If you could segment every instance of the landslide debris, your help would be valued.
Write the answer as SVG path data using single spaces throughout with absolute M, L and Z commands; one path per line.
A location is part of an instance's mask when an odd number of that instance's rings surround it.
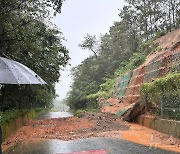
M 103 113 L 94 114 L 92 113 L 88 113 L 84 116 L 86 117 L 78 118 L 76 117 L 62 118 L 47 119 L 41 120 L 30 120 L 25 126 L 21 128 L 14 134 L 11 137 L 7 138 L 3 144 L 3 146 L 11 146 L 14 144 L 27 139 L 38 138 L 50 139 L 71 140 L 79 139 L 84 138 L 95 137 L 99 134 L 103 132 L 114 131 L 120 131 L 129 130 L 129 126 L 125 124 L 127 123 L 119 119 L 116 119 L 114 115 L 113 114 Z

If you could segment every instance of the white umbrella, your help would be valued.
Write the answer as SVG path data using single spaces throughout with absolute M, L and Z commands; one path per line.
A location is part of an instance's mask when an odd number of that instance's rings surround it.
M 3 84 L 46 84 L 46 82 L 39 76 L 33 71 L 29 68 L 22 64 L 13 60 L 8 59 L 6 58 L 0 57 L 0 83 Z

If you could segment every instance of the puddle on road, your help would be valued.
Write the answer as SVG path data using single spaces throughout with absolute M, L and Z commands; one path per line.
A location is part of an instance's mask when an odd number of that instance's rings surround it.
M 107 151 L 108 154 L 121 154 L 119 153 L 126 154 L 133 154 L 135 153 L 142 154 L 146 153 L 151 154 L 157 153 L 170 154 L 175 154 L 172 152 L 159 149 L 149 149 L 149 147 L 133 143 L 123 140 L 114 139 L 106 138 L 98 137 L 100 138 L 93 138 L 85 139 L 70 141 L 65 141 L 53 139 L 51 140 L 39 139 L 35 139 L 27 141 L 23 141 L 18 144 L 13 148 L 11 148 L 11 150 L 6 151 L 5 154 L 64 154 L 76 152 L 89 151 L 95 150 L 96 151 L 100 150 L 101 151 Z M 86 153 L 89 154 L 91 153 Z
M 69 112 L 50 112 L 46 113 L 46 114 L 39 117 L 36 119 L 45 119 L 58 118 L 70 117 L 74 115 L 73 114 Z

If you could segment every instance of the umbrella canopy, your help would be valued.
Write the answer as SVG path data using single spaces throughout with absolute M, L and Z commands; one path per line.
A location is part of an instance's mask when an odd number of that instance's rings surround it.
M 46 82 L 39 76 L 33 71 L 31 69 L 20 63 L 6 58 L 0 57 L 0 83 L 3 84 L 46 84 Z

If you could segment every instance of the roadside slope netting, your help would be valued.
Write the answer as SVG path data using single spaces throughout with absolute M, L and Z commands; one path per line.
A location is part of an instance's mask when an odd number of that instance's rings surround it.
M 144 83 L 150 83 L 161 77 L 163 77 L 170 73 L 177 72 L 175 73 L 180 72 L 180 50 L 176 51 L 172 51 L 168 51 L 167 53 L 157 55 L 157 57 L 153 57 L 148 63 L 145 63 L 136 69 L 124 75 L 117 79 L 116 86 L 116 91 L 115 89 L 116 95 L 120 100 L 121 103 L 131 104 L 135 103 L 135 104 L 139 102 L 141 97 L 140 92 L 141 85 Z M 179 106 L 171 107 L 168 106 L 168 104 L 171 104 L 178 101 L 178 99 L 175 100 L 171 99 L 167 99 L 172 97 L 168 95 L 161 98 L 160 97 L 159 102 L 166 100 L 173 100 L 172 103 L 167 101 L 165 102 L 163 111 L 164 115 L 168 115 L 168 116 L 173 118 L 174 115 L 173 112 L 177 113 L 178 112 L 179 114 Z M 174 116 L 177 117 L 179 116 Z
M 180 41 L 179 39 L 180 29 L 179 29 L 160 38 L 155 41 L 159 45 L 157 50 L 147 56 L 146 60 L 142 65 L 130 72 L 124 75 L 117 79 L 116 85 L 115 88 L 115 96 L 119 98 L 121 103 L 123 103 L 125 108 L 129 107 L 133 109 L 138 102 L 138 105 L 140 101 L 143 96 L 141 96 L 141 87 L 143 83 L 152 83 L 158 79 L 164 77 L 169 74 L 172 73 L 180 73 Z M 160 105 L 161 106 L 155 106 L 153 107 L 160 111 L 158 111 L 155 113 L 165 116 L 176 119 L 179 117 L 180 102 L 180 98 L 179 93 L 176 93 L 177 89 L 175 92 L 171 93 L 167 93 L 163 95 L 163 96 L 158 98 L 157 103 L 156 105 Z M 137 112 L 137 110 L 132 110 L 132 112 Z M 150 100 L 152 104 L 153 103 L 156 103 L 154 102 Z M 157 90 L 157 92 L 161 96 L 161 95 Z
M 168 118 L 178 120 L 180 120 L 180 91 L 178 92 L 174 92 L 176 93 L 170 94 L 168 93 L 163 96 L 160 101 L 161 104 L 162 102 L 161 107 L 159 111 L 159 115 L 160 115 L 164 118 Z
M 132 71 L 128 73 L 127 73 L 119 78 L 117 80 L 116 87 L 116 91 L 115 89 L 116 92 L 117 97 L 118 95 L 119 100 L 121 100 L 126 91 L 126 89 L 132 76 Z
M 180 73 L 171 73 L 163 77 L 162 77 L 153 82 L 149 83 L 146 83 L 142 84 L 141 89 L 141 99 L 140 103 L 145 106 L 146 106 L 145 112 L 149 112 L 154 114 L 159 115 L 163 118 L 168 118 L 178 120 L 180 120 Z
M 140 67 L 134 70 L 133 73 L 133 74 L 128 85 L 125 93 L 122 100 L 123 104 L 125 102 L 130 104 L 135 103 L 137 103 L 138 99 L 139 101 L 140 95 L 140 86 L 142 83 L 144 79 L 145 68 L 144 66 L 140 66 Z
M 162 62 L 162 58 L 161 60 L 153 62 L 151 62 L 148 66 L 147 64 L 145 78 L 144 82 L 149 82 L 153 79 L 155 79 L 159 76 L 159 72 L 161 67 Z

